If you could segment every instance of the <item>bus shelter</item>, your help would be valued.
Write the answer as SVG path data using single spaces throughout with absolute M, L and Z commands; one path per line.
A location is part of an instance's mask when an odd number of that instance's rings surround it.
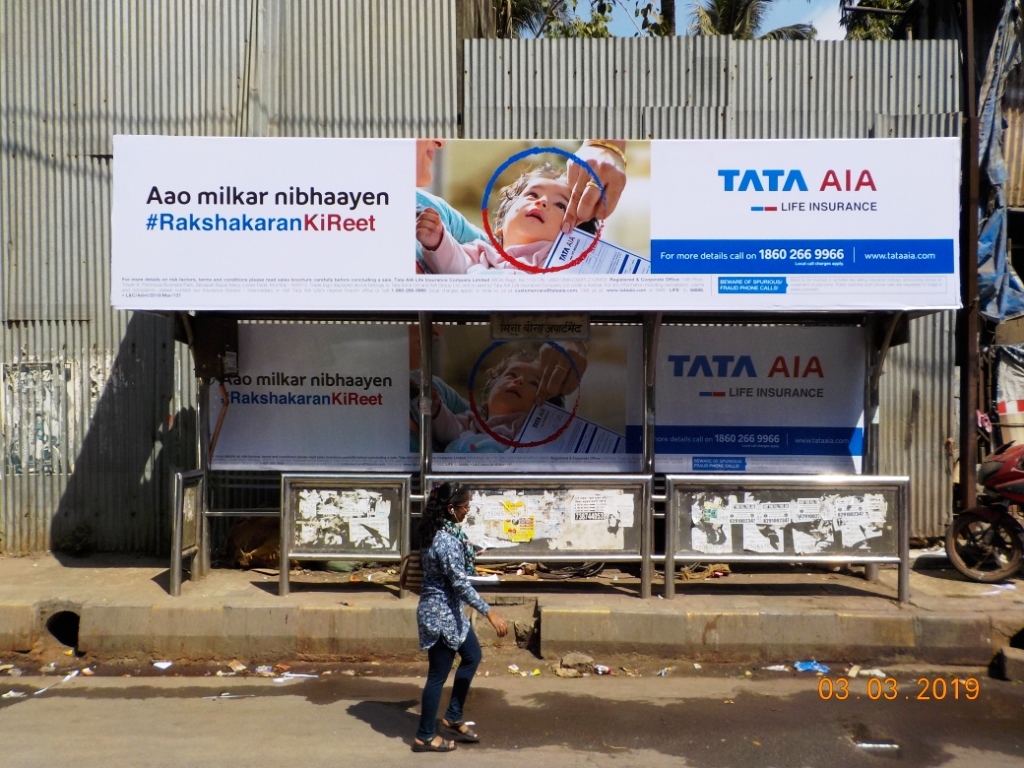
M 604 197 L 603 180 L 564 142 L 448 142 L 443 169 L 428 191 L 412 181 L 423 143 L 414 140 L 116 137 L 115 152 L 128 170 L 115 186 L 113 303 L 117 307 L 175 312 L 200 378 L 201 467 L 181 479 L 173 558 L 193 556 L 193 578 L 209 569 L 209 521 L 218 516 L 262 514 L 280 519 L 281 593 L 287 595 L 289 560 L 401 560 L 409 553 L 416 515 L 435 484 L 455 479 L 474 488 L 466 532 L 488 560 L 640 562 L 642 597 L 649 597 L 656 563 L 665 568 L 665 597 L 672 597 L 677 564 L 700 561 L 899 563 L 901 600 L 908 599 L 907 479 L 877 475 L 878 380 L 889 348 L 905 339 L 910 314 L 959 306 L 957 231 L 959 144 L 953 139 L 629 142 L 617 151 L 632 170 L 614 213 L 595 224 L 524 243 L 514 217 L 527 209 L 525 230 L 555 215 L 552 190 L 575 165 Z M 474 215 L 479 223 L 469 235 L 457 229 Z

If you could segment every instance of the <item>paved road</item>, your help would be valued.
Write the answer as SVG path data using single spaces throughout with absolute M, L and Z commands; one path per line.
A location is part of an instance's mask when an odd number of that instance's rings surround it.
M 898 689 L 872 684 L 873 701 L 863 677 L 851 682 L 845 700 L 835 682 L 831 701 L 821 699 L 817 677 L 758 671 L 744 680 L 738 668 L 691 670 L 682 665 L 668 676 L 557 678 L 544 666 L 541 677 L 512 677 L 497 661 L 479 681 L 471 696 L 471 716 L 486 743 L 461 747 L 454 755 L 417 755 L 410 751 L 422 678 L 394 676 L 394 669 L 331 670 L 333 674 L 278 683 L 265 678 L 170 677 L 79 677 L 34 696 L 33 692 L 61 677 L 0 677 L 0 692 L 24 691 L 28 697 L 0 699 L 0 764 L 8 768 L 68 765 L 77 768 L 253 768 L 448 764 L 503 767 L 650 766 L 718 768 L 886 766 L 895 758 L 901 766 L 1024 767 L 1024 686 L 982 678 L 974 701 L 966 697 L 975 690 L 960 682 L 954 699 L 953 674 L 907 669 L 894 673 Z M 935 699 L 937 682 L 940 676 L 946 683 L 945 699 Z M 918 700 L 924 677 L 931 700 Z

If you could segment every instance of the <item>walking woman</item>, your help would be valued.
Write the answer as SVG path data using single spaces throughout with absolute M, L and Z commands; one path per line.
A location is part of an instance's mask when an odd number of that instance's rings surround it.
M 412 748 L 414 752 L 447 752 L 456 749 L 456 742 L 435 734 L 436 720 L 443 688 L 457 653 L 461 660 L 455 675 L 450 702 L 442 722 L 443 729 L 463 744 L 479 742 L 479 736 L 465 723 L 463 710 L 472 680 L 482 658 L 480 646 L 463 607 L 467 603 L 487 618 L 499 637 L 507 635 L 507 623 L 480 597 L 466 577 L 475 573 L 475 551 L 460 527 L 469 510 L 470 492 L 456 483 L 444 483 L 434 487 L 425 507 L 421 528 L 421 557 L 423 578 L 417 615 L 420 649 L 428 651 L 429 669 L 423 692 L 420 722 Z

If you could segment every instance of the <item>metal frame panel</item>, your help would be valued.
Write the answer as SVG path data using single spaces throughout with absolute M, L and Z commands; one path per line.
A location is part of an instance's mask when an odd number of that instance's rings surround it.
M 467 475 L 445 474 L 426 478 L 425 487 L 430 488 L 443 482 L 452 482 L 471 490 L 499 492 L 511 490 L 527 493 L 554 490 L 609 490 L 632 489 L 640 495 L 635 501 L 636 544 L 617 551 L 601 550 L 562 550 L 563 554 L 548 549 L 542 552 L 526 551 L 523 556 L 546 561 L 557 562 L 578 561 L 582 559 L 598 559 L 611 562 L 640 562 L 644 557 L 644 534 L 650 526 L 649 504 L 651 477 L 644 475 L 619 474 L 561 475 L 519 474 L 514 475 L 480 474 Z M 497 550 L 495 554 L 480 553 L 477 559 L 481 562 L 504 562 L 518 559 L 520 555 L 515 547 Z
M 411 474 L 324 473 L 283 473 L 281 479 L 279 594 L 286 597 L 290 591 L 290 560 L 365 560 L 370 557 L 377 562 L 400 562 L 409 552 L 409 529 Z M 389 518 L 397 527 L 394 549 L 368 549 L 342 545 L 330 549 L 327 545 L 313 549 L 298 549 L 295 542 L 297 493 L 311 489 L 340 492 L 349 491 L 363 491 L 378 492 L 387 497 L 392 506 Z
M 174 477 L 174 488 L 170 574 L 170 595 L 180 597 L 182 577 L 183 558 L 189 557 L 193 558 L 190 576 L 194 580 L 201 578 L 197 566 L 204 550 L 205 472 L 201 470 L 176 473 Z M 189 521 L 185 511 L 191 506 L 192 519 Z M 188 502 L 191 497 L 191 505 Z
M 668 509 L 666 516 L 665 581 L 667 598 L 674 596 L 675 562 L 704 562 L 712 558 L 722 562 L 770 562 L 783 563 L 806 562 L 843 563 L 895 563 L 899 565 L 898 599 L 902 603 L 909 601 L 909 542 L 908 509 L 909 477 L 859 475 L 671 475 L 666 477 Z M 759 491 L 780 490 L 805 490 L 811 494 L 833 489 L 856 492 L 883 488 L 893 492 L 896 504 L 895 519 L 896 535 L 893 553 L 858 555 L 845 552 L 832 555 L 800 553 L 767 554 L 697 553 L 677 549 L 679 531 L 684 519 L 689 520 L 690 510 L 681 508 L 680 493 L 690 489 L 706 492 L 717 490 L 723 493 L 739 490 Z

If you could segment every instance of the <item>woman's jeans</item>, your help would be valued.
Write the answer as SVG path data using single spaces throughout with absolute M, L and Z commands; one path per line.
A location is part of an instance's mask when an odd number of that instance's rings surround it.
M 421 716 L 416 738 L 425 743 L 431 740 L 435 734 L 435 727 L 442 691 L 453 664 L 456 653 L 462 658 L 455 674 L 451 699 L 444 717 L 449 723 L 460 722 L 463 718 L 463 710 L 471 682 L 482 659 L 482 653 L 477 637 L 471 627 L 467 636 L 457 652 L 450 649 L 441 638 L 428 651 L 429 668 L 427 679 L 422 696 Z

